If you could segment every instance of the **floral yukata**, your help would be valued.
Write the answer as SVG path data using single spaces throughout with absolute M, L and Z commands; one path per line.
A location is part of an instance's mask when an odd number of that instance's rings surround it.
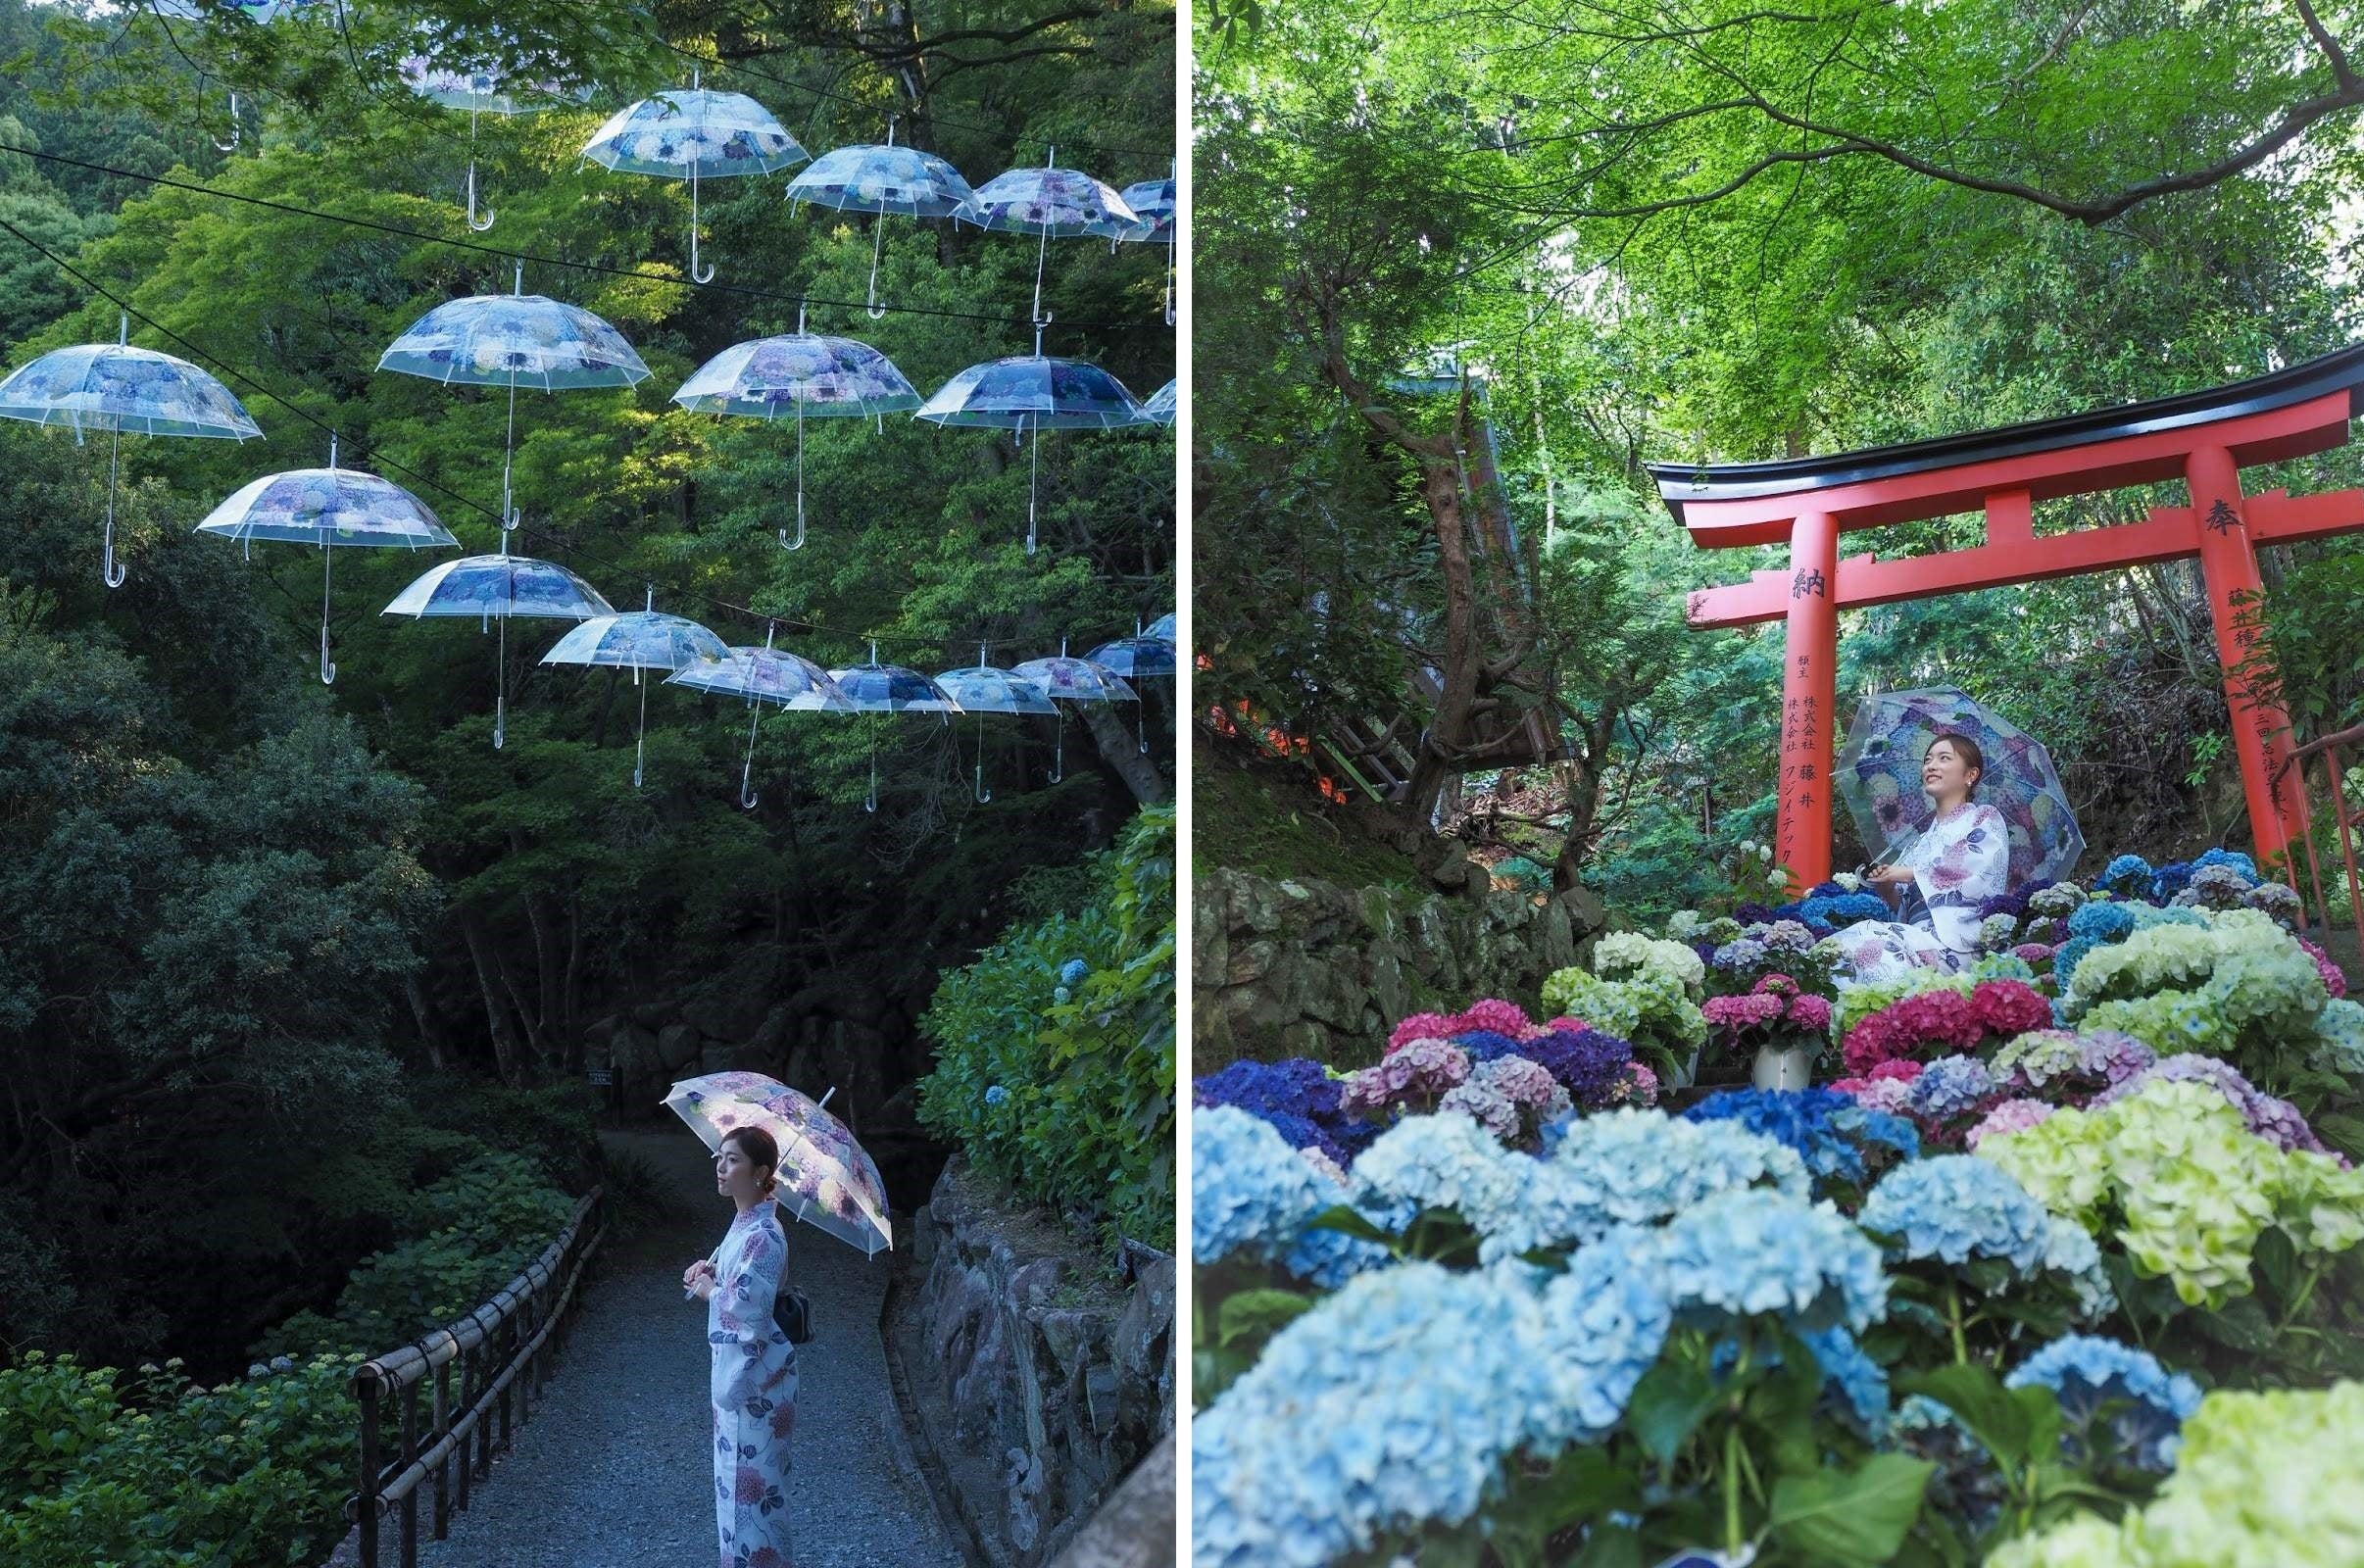
M 1933 822 L 1897 862 L 1910 869 L 1929 912 L 1914 922 L 1861 921 L 1842 929 L 1834 938 L 1856 983 L 1899 979 L 1917 966 L 1954 971 L 1977 950 L 1980 904 L 2006 892 L 2009 850 L 2006 821 L 1993 806 L 1967 804 L 1945 818 Z
M 714 1458 L 720 1568 L 793 1568 L 785 1496 L 789 1441 L 794 1430 L 798 1382 L 796 1349 L 773 1320 L 773 1303 L 784 1270 L 787 1244 L 773 1203 L 765 1200 L 737 1215 L 714 1257 L 716 1283 L 708 1302 Z

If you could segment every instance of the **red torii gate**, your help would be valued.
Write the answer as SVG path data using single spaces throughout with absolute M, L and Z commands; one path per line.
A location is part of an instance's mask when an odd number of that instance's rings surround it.
M 2284 767 L 2291 749 L 2287 715 L 2231 672 L 2249 654 L 2253 631 L 2237 623 L 2235 598 L 2260 589 L 2256 547 L 2364 529 L 2364 489 L 2295 497 L 2278 489 L 2244 497 L 2238 469 L 2331 450 L 2346 443 L 2350 414 L 2364 413 L 2364 345 L 2237 384 L 2048 420 L 1827 457 L 1701 466 L 1648 464 L 1665 504 L 1702 549 L 1788 543 L 1790 567 L 1752 573 L 1750 581 L 1690 594 L 1688 623 L 1705 629 L 1786 619 L 1777 855 L 1810 885 L 1831 870 L 1837 621 L 1839 610 L 2197 556 L 2207 586 L 2255 848 L 2262 861 L 2305 835 L 2306 802 L 2297 770 Z M 2151 508 L 2144 521 L 2034 537 L 2034 501 L 2177 478 L 2187 483 L 2191 506 Z M 1980 510 L 1987 515 L 1985 544 L 1932 556 L 1883 561 L 1868 553 L 1840 558 L 1841 532 Z

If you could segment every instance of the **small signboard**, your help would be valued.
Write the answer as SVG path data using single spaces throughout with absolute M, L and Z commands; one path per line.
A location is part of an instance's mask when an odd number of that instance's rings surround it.
M 605 1066 L 590 1066 L 586 1072 L 587 1081 L 593 1086 L 606 1087 L 611 1086 L 613 1081 L 612 1068 Z

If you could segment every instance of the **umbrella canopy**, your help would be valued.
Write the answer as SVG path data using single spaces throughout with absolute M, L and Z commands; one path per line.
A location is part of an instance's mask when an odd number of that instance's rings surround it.
M 477 164 L 474 152 L 477 117 L 483 113 L 506 117 L 545 111 L 566 101 L 587 103 L 592 91 L 587 84 L 569 90 L 554 79 L 516 79 L 493 61 L 449 60 L 424 50 L 397 62 L 397 75 L 413 92 L 440 106 L 468 113 L 470 153 L 466 185 L 467 220 L 471 230 L 484 233 L 493 226 L 497 215 L 488 208 L 478 215 Z
M 257 23 L 267 23 L 279 16 L 319 2 L 319 0 L 217 0 L 210 6 L 195 0 L 152 0 L 153 7 L 160 15 L 180 20 L 203 20 L 207 15 L 233 14 Z
M 1107 235 L 1138 226 L 1141 219 L 1114 188 L 1079 171 L 1056 168 L 1047 163 L 1045 167 L 1012 169 L 973 191 L 964 218 L 985 228 L 1048 236 Z
M 1170 379 L 1150 396 L 1143 407 L 1145 415 L 1152 420 L 1162 425 L 1172 425 L 1177 414 L 1177 388 L 1175 379 Z
M 870 662 L 830 671 L 831 677 L 858 710 L 868 712 L 931 712 L 950 715 L 962 710 L 930 677 L 908 667 L 878 662 L 875 642 L 870 645 Z M 878 802 L 878 777 L 874 729 L 871 735 L 869 784 L 864 810 L 875 812 Z
M 119 342 L 113 345 L 80 345 L 47 352 L 0 380 L 0 417 L 122 433 L 238 440 L 259 438 L 263 433 L 235 396 L 211 373 L 178 357 Z
M 645 715 L 649 683 L 641 678 L 644 670 L 675 671 L 701 662 L 721 662 L 728 654 L 720 638 L 701 624 L 679 616 L 655 612 L 651 588 L 644 612 L 596 616 L 571 627 L 540 662 L 546 665 L 566 664 L 632 668 L 640 696 L 633 784 L 642 787 L 645 761 Z
M 942 425 L 1006 428 L 1019 431 L 1066 428 L 1112 428 L 1152 421 L 1140 403 L 1112 374 L 1090 363 L 1041 355 L 1042 322 L 1037 321 L 1035 354 L 1002 359 L 970 367 L 956 375 L 916 410 L 915 417 Z M 1028 555 L 1038 548 L 1039 438 L 1029 464 Z
M 328 467 L 292 470 L 257 478 L 225 500 L 197 525 L 196 531 L 248 542 L 256 539 L 320 545 L 322 550 L 323 591 L 318 668 L 323 684 L 332 684 L 337 670 L 329 656 L 330 579 L 334 546 L 367 546 L 411 549 L 456 547 L 459 542 L 418 497 L 378 475 L 336 467 L 333 437 Z
M 1143 635 L 1107 642 L 1092 650 L 1086 657 L 1086 662 L 1103 667 L 1117 675 L 1136 679 L 1146 677 L 1171 677 L 1177 673 L 1176 651 L 1170 642 Z
M 1884 846 L 1893 860 L 1929 825 L 1935 807 L 1921 789 L 1921 758 L 1938 735 L 1950 729 L 1969 736 L 1981 749 L 1985 764 L 1973 800 L 1998 808 L 2006 823 L 2009 845 L 2008 878 L 2013 887 L 2035 878 L 2060 879 L 2073 867 L 2086 846 L 2049 755 L 2043 745 L 1956 688 L 1941 687 L 1885 694 L 1868 700 L 1856 711 L 1838 759 L 1838 785 L 1866 846 Z
M 259 437 L 263 433 L 234 395 L 210 373 L 177 357 L 127 345 L 127 314 L 122 318 L 117 345 L 78 345 L 46 353 L 0 380 L 0 417 L 73 426 L 78 441 L 85 430 L 98 427 L 110 432 L 109 484 L 103 529 L 103 579 L 110 588 L 120 587 L 128 573 L 114 554 L 114 518 L 120 472 L 120 441 L 123 433 L 240 440 Z
M 1062 652 L 1061 656 L 1024 662 L 1012 667 L 1011 673 L 1039 687 L 1051 699 L 1080 703 L 1139 702 L 1139 697 L 1132 687 L 1113 671 L 1087 660 L 1068 657 Z
M 840 1121 L 802 1093 L 757 1073 L 727 1072 L 674 1083 L 664 1102 L 717 1152 L 726 1133 L 754 1125 L 770 1135 L 781 1155 L 774 1200 L 800 1219 L 863 1251 L 866 1257 L 893 1247 L 887 1200 L 875 1163 Z
M 1176 619 L 1172 612 L 1167 612 L 1150 623 L 1142 635 L 1158 639 L 1178 646 Z
M 585 309 L 542 296 L 521 294 L 521 266 L 517 290 L 510 296 L 479 295 L 447 302 L 415 321 L 381 356 L 376 368 L 415 375 L 440 382 L 554 390 L 632 386 L 651 372 L 616 328 Z
M 1116 240 L 1137 242 L 1170 241 L 1175 234 L 1176 183 L 1171 176 L 1135 183 L 1125 188 L 1120 199 L 1135 214 L 1135 221 L 1120 230 L 1102 230 Z
M 945 160 L 915 148 L 889 144 L 845 145 L 825 153 L 795 176 L 785 193 L 792 204 L 810 203 L 834 209 L 928 219 L 963 216 L 974 193 L 964 178 Z

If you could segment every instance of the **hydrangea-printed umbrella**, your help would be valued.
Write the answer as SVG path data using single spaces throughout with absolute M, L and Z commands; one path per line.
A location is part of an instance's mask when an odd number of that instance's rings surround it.
M 1175 251 L 1177 233 L 1175 178 L 1170 174 L 1164 178 L 1139 182 L 1129 186 L 1121 193 L 1124 203 L 1135 212 L 1138 220 L 1127 228 L 1108 230 L 1112 248 L 1116 242 L 1163 242 L 1168 250 L 1163 319 L 1170 327 L 1176 320 L 1174 298 Z
M 580 105 L 592 95 L 588 84 L 569 90 L 554 79 L 515 80 L 495 61 L 446 60 L 430 51 L 405 56 L 397 65 L 398 75 L 415 93 L 442 107 L 468 112 L 469 119 L 469 159 L 466 185 L 467 220 L 471 231 L 484 232 L 493 226 L 497 215 L 488 207 L 478 219 L 477 165 L 475 151 L 478 118 L 484 114 L 509 117 L 545 111 L 568 99 Z
M 1095 648 L 1086 656 L 1087 662 L 1132 680 L 1147 678 L 1171 678 L 1177 674 L 1176 651 L 1171 643 L 1144 635 L 1137 629 L 1135 636 L 1111 641 Z M 1151 749 L 1146 733 L 1146 702 L 1137 710 L 1137 738 L 1140 752 L 1147 756 Z
M 1150 623 L 1141 635 L 1157 639 L 1179 647 L 1175 614 L 1167 612 Z
M 724 1136 L 739 1127 L 758 1126 L 771 1137 L 781 1155 L 774 1200 L 798 1218 L 870 1255 L 893 1247 L 888 1201 L 875 1163 L 843 1124 L 823 1108 L 833 1090 L 816 1102 L 778 1081 L 751 1072 L 722 1072 L 674 1083 L 664 1102 L 717 1153 Z
M 1175 379 L 1170 379 L 1149 397 L 1144 406 L 1144 411 L 1150 420 L 1161 425 L 1169 426 L 1174 422 L 1177 413 L 1177 388 Z
M 1117 673 L 1090 661 L 1068 657 L 1066 641 L 1063 637 L 1059 656 L 1023 662 L 1013 667 L 1012 673 L 1038 687 L 1048 698 L 1075 703 L 1140 702 L 1137 692 Z M 1058 784 L 1063 777 L 1063 724 L 1059 730 L 1050 781 Z
M 796 532 L 792 542 L 785 528 L 778 531 L 780 548 L 792 551 L 804 547 L 807 530 L 804 479 L 804 422 L 807 417 L 878 417 L 889 412 L 917 408 L 921 400 L 913 387 L 882 353 L 859 341 L 805 332 L 805 312 L 800 308 L 797 332 L 733 345 L 696 369 L 672 399 L 689 411 L 776 420 L 784 407 L 793 408 L 796 429 Z
M 763 105 L 743 94 L 702 89 L 695 72 L 691 90 L 662 92 L 620 110 L 599 128 L 582 150 L 582 156 L 612 171 L 688 179 L 691 198 L 688 275 L 694 283 L 712 282 L 715 268 L 700 266 L 698 221 L 700 178 L 765 174 L 809 161 L 810 155 Z
M 117 345 L 82 345 L 50 351 L 0 380 L 0 416 L 37 423 L 72 425 L 78 445 L 87 429 L 100 428 L 110 431 L 110 467 L 103 538 L 103 576 L 109 588 L 121 587 L 128 572 L 114 558 L 114 526 L 122 433 L 238 440 L 261 437 L 262 432 L 235 396 L 210 373 L 174 356 L 127 345 L 127 314 L 121 318 Z
M 1929 824 L 1935 808 L 1921 788 L 1922 756 L 1940 733 L 1952 729 L 1970 737 L 1980 748 L 1985 762 L 1973 799 L 2000 810 L 2009 832 L 2009 885 L 2068 875 L 2086 846 L 2049 754 L 2042 744 L 1956 688 L 1940 687 L 1884 694 L 1866 701 L 1855 713 L 1838 760 L 1838 784 L 1866 846 L 1885 846 L 1888 859 L 1897 858 Z
M 743 809 L 755 810 L 761 797 L 752 789 L 752 760 L 763 704 L 787 710 L 848 712 L 856 710 L 825 668 L 813 662 L 771 646 L 775 628 L 768 630 L 764 647 L 733 646 L 719 662 L 697 660 L 667 678 L 667 684 L 681 684 L 693 690 L 743 696 L 753 709 L 739 801 Z
M 1037 322 L 1034 355 L 1004 358 L 964 368 L 939 389 L 915 412 L 917 418 L 942 425 L 1013 429 L 1021 445 L 1029 428 L 1038 434 L 1030 464 L 1027 554 L 1038 549 L 1037 514 L 1040 432 L 1050 428 L 1116 428 L 1151 421 L 1141 404 L 1110 372 L 1087 362 L 1046 357 L 1041 354 L 1043 323 Z
M 476 617 L 486 630 L 493 619 L 500 620 L 494 748 L 502 748 L 505 738 L 506 643 L 509 620 L 520 616 L 583 620 L 616 613 L 614 607 L 581 577 L 558 564 L 508 554 L 509 531 L 504 527 L 499 555 L 469 557 L 436 565 L 405 588 L 380 613 L 423 617 Z
M 965 179 L 946 161 L 921 150 L 894 145 L 894 121 L 890 118 L 887 143 L 851 145 L 828 151 L 793 178 L 786 193 L 793 209 L 805 201 L 838 210 L 927 219 L 963 217 L 974 194 Z M 873 223 L 873 250 L 865 309 L 874 320 L 886 314 L 876 292 L 884 223 Z
M 546 391 L 633 386 L 651 372 L 617 329 L 587 310 L 546 297 L 521 294 L 522 262 L 517 265 L 512 296 L 475 295 L 439 305 L 411 325 L 381 356 L 377 368 L 451 384 L 508 387 L 509 402 L 503 476 L 502 527 L 513 532 L 517 524 L 513 488 L 516 394 L 520 384 Z
M 951 716 L 963 710 L 936 682 L 915 669 L 878 662 L 876 642 L 870 642 L 867 663 L 830 670 L 830 676 L 857 710 L 867 712 L 932 712 Z M 876 812 L 878 800 L 874 727 L 870 734 L 870 777 L 864 811 Z
M 598 616 L 572 626 L 540 661 L 545 665 L 567 664 L 631 668 L 639 696 L 639 715 L 632 779 L 636 789 L 643 785 L 646 707 L 649 684 L 642 672 L 650 670 L 677 671 L 703 661 L 721 662 L 727 656 L 726 647 L 713 631 L 688 618 L 653 612 L 654 587 L 650 587 L 643 612 Z
M 988 664 L 986 645 L 980 642 L 977 665 L 945 671 L 935 677 L 935 681 L 961 710 L 978 714 L 978 754 L 972 793 L 977 804 L 988 804 L 994 796 L 983 780 L 985 714 L 989 712 L 1058 715 L 1059 710 L 1037 686 L 1010 670 Z
M 256 479 L 227 498 L 197 525 L 196 531 L 247 542 L 258 539 L 320 545 L 323 561 L 323 591 L 318 667 L 322 684 L 333 684 L 337 670 L 329 656 L 331 567 L 333 547 L 369 546 L 411 549 L 456 547 L 459 541 L 416 495 L 376 474 L 337 467 L 337 440 L 331 435 L 327 467 L 283 471 Z
M 986 228 L 1039 235 L 1038 266 L 1031 319 L 1047 322 L 1041 307 L 1042 279 L 1049 236 L 1111 235 L 1137 225 L 1138 217 L 1113 188 L 1082 172 L 1056 168 L 1056 147 L 1050 147 L 1043 167 L 1014 169 L 998 175 L 973 193 L 964 216 L 970 221 Z

